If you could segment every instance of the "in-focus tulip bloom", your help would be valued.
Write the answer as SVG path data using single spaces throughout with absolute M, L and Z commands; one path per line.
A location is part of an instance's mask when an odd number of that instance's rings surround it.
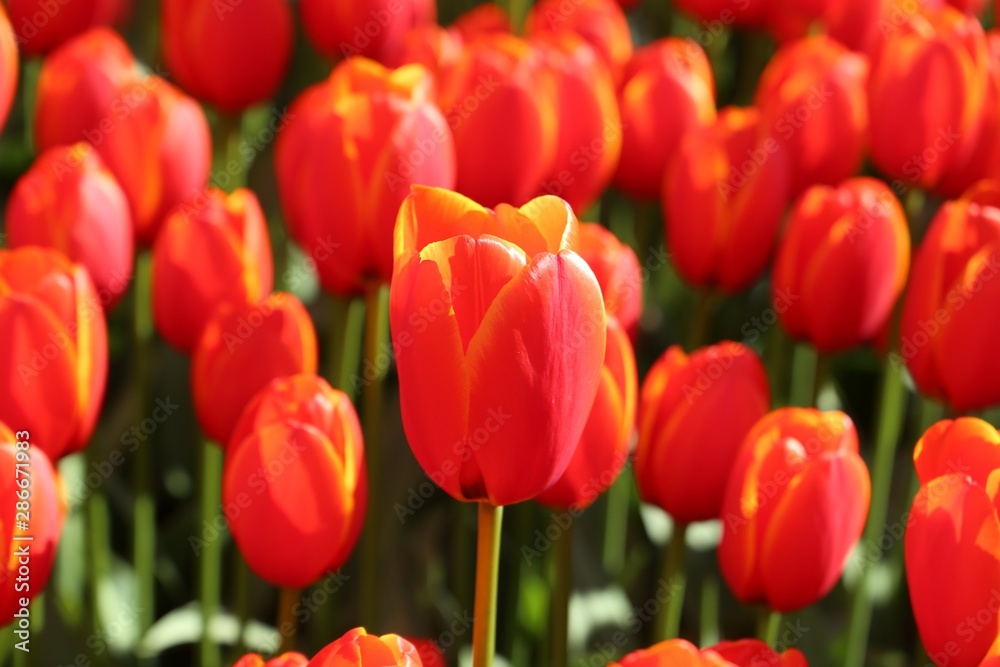
M 634 433 L 638 394 L 638 376 L 634 351 L 627 333 L 615 318 L 608 317 L 606 352 L 598 390 L 579 444 L 565 472 L 555 483 L 536 498 L 538 503 L 562 509 L 582 509 L 588 506 L 614 483 L 627 461 Z
M 777 316 L 791 337 L 807 340 L 823 353 L 840 351 L 872 340 L 886 325 L 905 284 L 910 261 L 910 238 L 904 210 L 884 181 L 868 178 L 854 178 L 843 182 L 839 187 L 813 186 L 802 195 L 793 208 L 777 253 L 771 284 L 773 298 L 778 299 L 784 294 L 796 296 Z
M 633 45 L 629 25 L 620 5 L 614 0 L 581 0 L 568 3 L 563 0 L 542 0 L 533 6 L 527 17 L 526 31 L 529 36 L 539 36 L 547 34 L 574 33 L 591 45 L 607 66 L 617 83 L 633 53 Z
M 740 343 L 724 342 L 697 350 L 689 356 L 678 346 L 672 346 L 654 364 L 642 385 L 639 412 L 639 437 L 634 469 L 638 488 L 643 499 L 664 509 L 678 522 L 687 523 L 719 517 L 727 482 L 743 441 L 750 429 L 770 409 L 770 390 L 764 367 L 754 351 Z
M 623 133 L 622 154 L 613 183 L 631 196 L 650 199 L 659 197 L 668 161 L 677 151 L 683 137 L 700 126 L 713 122 L 716 116 L 714 79 L 709 61 L 703 50 L 695 41 L 677 38 L 663 38 L 636 51 L 626 69 L 619 99 Z
M 0 376 L 8 379 L 0 390 L 0 420 L 31 432 L 32 447 L 44 452 L 54 461 L 85 446 L 95 427 L 105 388 L 108 368 L 108 344 L 103 309 L 88 273 L 82 265 L 74 264 L 54 249 L 35 246 L 0 251 Z
M 174 80 L 192 95 L 213 105 L 223 112 L 233 114 L 272 97 L 284 78 L 292 53 L 293 26 L 292 11 L 288 0 L 258 0 L 246 3 L 221 3 L 214 0 L 173 0 L 161 4 L 161 35 L 166 66 Z
M 607 316 L 616 318 L 633 339 L 635 338 L 642 309 L 643 275 L 637 256 L 630 246 L 620 241 L 614 234 L 598 223 L 580 223 L 578 252 L 592 269 L 602 290 Z
M 388 634 L 380 636 L 368 634 L 364 628 L 355 628 L 323 649 L 308 663 L 308 667 L 418 667 L 421 663 L 420 655 L 415 647 L 403 637 L 393 634 Z
M 130 0 L 76 0 L 60 2 L 55 6 L 34 0 L 8 0 L 6 3 L 21 51 L 26 55 L 37 55 L 45 53 L 92 27 L 115 23 L 124 18 L 131 5 Z
M 223 483 L 223 502 L 237 510 L 227 517 L 233 536 L 249 566 L 262 578 L 277 586 L 300 588 L 313 584 L 326 572 L 336 570 L 345 563 L 360 535 L 367 503 L 367 479 L 361 427 L 349 398 L 313 374 L 301 374 L 274 380 L 257 393 L 244 410 L 227 446 Z M 274 536 L 280 534 L 282 547 L 276 549 Z M 254 499 L 248 505 L 239 503 L 241 496 Z M 263 478 L 256 472 L 263 469 L 271 472 Z
M 724 641 L 708 649 L 703 650 L 703 654 L 713 653 L 727 662 L 737 667 L 807 667 L 808 663 L 802 653 L 798 649 L 790 648 L 779 654 L 764 642 L 757 639 L 744 639 L 733 641 Z
M 924 433 L 913 452 L 914 463 L 921 486 L 914 500 L 907 522 L 905 540 L 905 563 L 910 599 L 921 639 L 930 658 L 939 666 L 976 667 L 984 658 L 1000 656 L 1000 636 L 996 622 L 997 596 L 1000 589 L 1000 521 L 997 508 L 997 472 L 1000 467 L 1000 435 L 990 424 L 975 418 L 939 421 Z M 990 619 L 976 621 L 977 613 Z
M 306 667 L 309 661 L 304 655 L 294 652 L 289 652 L 266 661 L 258 654 L 248 654 L 244 656 L 233 665 L 233 667 Z
M 414 26 L 434 23 L 436 19 L 436 0 L 300 0 L 299 4 L 304 29 L 309 40 L 318 51 L 328 57 L 346 58 L 353 55 L 360 55 L 383 62 L 393 61 L 405 33 Z
M 672 639 L 660 642 L 648 648 L 635 651 L 625 656 L 617 662 L 611 663 L 607 667 L 705 667 L 726 665 L 722 661 L 714 659 L 714 656 L 705 656 L 691 643 L 682 639 Z
M 0 131 L 4 126 L 16 93 L 19 69 L 18 52 L 16 38 L 7 15 L 2 6 L 0 6 Z
M 388 282 L 392 274 L 392 237 L 398 209 L 414 184 L 449 187 L 455 183 L 454 143 L 445 119 L 429 98 L 433 81 L 426 70 L 414 64 L 391 71 L 370 60 L 352 57 L 337 67 L 328 80 L 308 89 L 297 98 L 289 112 L 297 117 L 278 137 L 275 156 L 278 185 L 286 220 L 294 240 L 315 260 L 323 287 L 336 294 L 362 293 L 370 281 Z
M 538 192 L 544 180 L 551 172 L 557 152 L 559 135 L 554 88 L 542 54 L 527 42 L 510 34 L 492 33 L 477 37 L 466 43 L 460 61 L 440 83 L 439 103 L 454 134 L 457 163 L 456 190 L 485 206 L 495 206 L 500 203 L 523 204 Z
M 531 499 L 553 484 L 565 471 L 578 444 L 598 389 L 605 352 L 606 316 L 599 285 L 590 268 L 576 252 L 577 220 L 566 203 L 554 197 L 540 197 L 517 209 L 504 204 L 491 211 L 458 194 L 439 189 L 415 188 L 401 208 L 395 236 L 395 263 L 390 295 L 390 320 L 397 357 L 403 426 L 417 460 L 433 481 L 458 500 L 505 505 Z
M 196 198 L 184 203 L 169 216 L 157 238 L 153 250 L 152 277 L 152 301 L 154 324 L 166 341 L 182 352 L 190 352 L 216 308 L 223 303 L 257 302 L 271 293 L 273 277 L 271 250 L 266 221 L 256 196 L 252 191 L 240 188 L 228 195 L 216 188 L 208 188 Z
M 60 484 L 52 465 L 42 449 L 34 431 L 15 431 L 0 422 L 0 501 L 2 505 L 0 525 L 0 544 L 5 544 L 0 572 L 0 626 L 7 625 L 21 609 L 20 600 L 24 598 L 33 599 L 44 590 L 54 562 L 65 511 Z M 30 560 L 24 569 L 17 553 L 22 546 L 30 547 Z M 18 521 L 25 521 L 30 525 L 27 530 L 16 527 Z M 20 503 L 29 510 L 22 512 L 17 509 Z M 30 541 L 15 539 L 30 535 Z
M 975 148 L 985 107 L 989 67 L 986 40 L 979 21 L 947 6 L 936 8 L 922 8 L 877 44 L 872 56 L 868 90 L 871 154 L 876 166 L 889 177 L 905 181 L 907 187 L 935 188 L 949 172 L 963 166 Z
M 261 301 L 238 304 L 223 303 L 205 326 L 193 352 L 192 373 L 192 389 L 196 415 L 203 431 L 218 444 L 228 442 L 242 410 L 256 393 L 274 379 L 299 373 L 315 373 L 317 365 L 317 342 L 314 327 L 306 309 L 294 295 L 278 292 Z
M 108 170 L 99 156 L 88 144 L 79 143 L 72 146 L 52 148 L 40 154 L 29 170 L 18 180 L 7 202 L 6 225 L 8 246 L 12 248 L 28 245 L 48 246 L 57 249 L 73 261 L 81 264 L 88 270 L 103 306 L 109 311 L 124 295 L 131 278 L 134 255 L 132 222 L 128 200 L 112 173 Z
M 868 136 L 868 111 L 866 99 L 867 60 L 828 37 L 818 35 L 782 46 L 768 64 L 759 82 L 755 100 L 770 134 L 788 154 L 791 164 L 791 195 L 796 196 L 809 186 L 816 184 L 835 185 L 855 174 L 862 162 Z
M 807 667 L 807 663 L 802 653 L 795 649 L 789 649 L 779 654 L 762 641 L 755 639 L 748 639 L 724 642 L 700 651 L 693 645 L 682 639 L 673 639 L 658 643 L 651 647 L 631 653 L 608 667 Z
M 674 266 L 683 279 L 696 286 L 735 292 L 749 287 L 765 269 L 778 234 L 784 210 L 789 200 L 790 169 L 788 151 L 782 149 L 764 124 L 758 110 L 730 107 L 723 110 L 714 123 L 689 130 L 665 173 L 662 196 L 666 240 Z
M 870 481 L 867 469 L 858 452 L 858 437 L 850 417 L 839 411 L 823 412 L 810 408 L 783 408 L 767 414 L 747 434 L 729 479 L 722 508 L 723 534 L 718 553 L 721 571 L 733 594 L 743 603 L 764 602 L 774 610 L 786 613 L 809 605 L 824 597 L 838 581 L 849 553 L 861 535 L 869 509 Z
M 906 363 L 915 383 L 923 394 L 945 400 L 956 410 L 962 412 L 984 408 L 1000 401 L 1000 368 L 995 350 L 996 339 L 991 334 L 997 327 L 1000 308 L 1000 183 L 994 181 L 984 181 L 957 200 L 945 203 L 937 213 L 915 254 L 902 314 L 899 354 Z

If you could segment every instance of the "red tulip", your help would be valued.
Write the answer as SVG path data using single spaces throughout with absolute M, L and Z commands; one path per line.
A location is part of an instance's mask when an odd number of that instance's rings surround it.
M 356 628 L 326 647 L 309 662 L 307 667 L 420 667 L 421 659 L 417 649 L 404 638 L 394 634 L 380 636 L 368 634 L 364 628 Z
M 12 250 L 0 250 L 0 376 L 9 378 L 0 392 L 0 421 L 30 431 L 33 445 L 54 461 L 85 446 L 94 429 L 103 397 L 107 375 L 108 353 L 107 333 L 103 310 L 92 282 L 85 268 L 68 260 L 58 251 L 48 248 L 30 246 Z
M 258 654 L 247 654 L 235 663 L 232 667 L 306 667 L 309 661 L 305 656 L 299 653 L 291 652 L 278 656 L 266 661 Z
M 724 641 L 708 649 L 703 650 L 703 655 L 710 652 L 715 654 L 727 662 L 737 667 L 808 667 L 808 663 L 802 653 L 795 649 L 788 649 L 780 654 L 765 643 L 757 639 L 744 639 L 735 641 Z
M 253 104 L 272 98 L 282 82 L 291 58 L 293 33 L 292 10 L 287 0 L 260 0 L 244 3 L 230 3 L 213 0 L 171 0 L 161 4 L 161 36 L 166 64 L 175 80 L 191 94 L 210 103 L 226 113 L 236 114 Z
M 562 0 L 542 0 L 532 6 L 527 18 L 526 31 L 531 37 L 549 34 L 575 33 L 592 46 L 607 66 L 615 82 L 619 81 L 624 70 L 633 53 L 633 46 L 630 29 L 624 13 L 615 0 L 576 0 L 569 2 Z
M 111 24 L 120 21 L 130 10 L 130 0 L 50 0 L 43 2 L 36 0 L 8 0 L 6 4 L 20 50 L 26 55 L 37 55 L 45 53 L 92 27 Z
M 764 26 L 769 16 L 769 11 L 774 0 L 676 0 L 676 7 L 699 19 L 703 30 L 709 33 L 722 31 L 723 26 L 734 25 L 739 27 L 756 29 Z
M 290 112 L 298 117 L 278 138 L 275 155 L 279 192 L 291 234 L 316 261 L 322 286 L 336 294 L 361 293 L 371 279 L 387 283 L 392 274 L 392 235 L 398 209 L 414 183 L 450 187 L 455 181 L 454 143 L 446 121 L 428 97 L 432 83 L 425 69 L 415 65 L 389 71 L 371 60 L 352 58 L 339 65 L 327 81 L 307 89 L 293 104 Z
M 580 223 L 578 251 L 594 272 L 602 291 L 607 314 L 616 318 L 632 338 L 636 336 L 642 308 L 643 276 L 639 261 L 631 247 L 621 241 L 611 232 L 598 223 Z
M 792 337 L 809 340 L 820 352 L 836 352 L 867 342 L 885 328 L 906 282 L 910 256 L 910 238 L 904 211 L 889 188 L 881 181 L 870 178 L 848 179 L 838 187 L 815 186 L 807 190 L 794 206 L 778 251 L 772 278 L 772 294 L 776 299 L 785 293 L 798 296 L 777 316 Z
M 406 638 L 415 648 L 419 656 L 422 667 L 446 667 L 447 663 L 437 641 L 429 639 L 418 639 Z
M 699 287 L 716 287 L 727 292 L 735 292 L 749 287 L 766 267 L 789 199 L 790 170 L 788 151 L 782 150 L 774 137 L 766 134 L 758 110 L 730 107 L 723 110 L 714 123 L 689 130 L 664 176 L 662 197 L 666 239 L 675 268 L 684 280 Z
M 307 36 L 315 48 L 327 57 L 344 57 L 360 55 L 383 62 L 392 61 L 404 35 L 412 26 L 435 23 L 436 17 L 436 2 L 432 0 L 299 0 L 303 26 Z
M 312 374 L 302 374 L 273 380 L 257 393 L 244 410 L 227 446 L 223 485 L 223 500 L 228 521 L 235 540 L 250 567 L 264 579 L 276 585 L 301 589 L 345 564 L 361 532 L 367 501 L 367 480 L 361 427 L 349 398 Z M 275 548 L 274 535 L 281 534 L 282 548 Z
M 314 373 L 317 366 L 317 341 L 311 319 L 301 302 L 291 294 L 275 293 L 262 301 L 237 304 L 222 303 L 205 326 L 193 353 L 192 370 L 192 389 L 198 421 L 208 437 L 219 444 L 229 440 L 241 412 L 253 396 L 273 379 L 299 373 Z
M 9 18 L 1 5 L 0 7 L 0 131 L 4 126 L 16 93 L 19 67 L 17 42 Z
M 826 595 L 838 581 L 847 557 L 863 531 L 870 500 L 870 482 L 867 468 L 859 455 L 857 433 L 848 415 L 837 411 L 823 412 L 810 408 L 783 408 L 765 415 L 747 434 L 729 479 L 722 507 L 723 534 L 718 553 L 721 572 L 734 594 L 742 603 L 765 602 L 774 610 L 786 613 L 809 605 Z
M 39 245 L 55 248 L 88 270 L 105 310 L 111 310 L 123 296 L 131 278 L 134 254 L 131 215 L 127 199 L 117 181 L 98 155 L 88 144 L 79 143 L 72 146 L 52 148 L 42 153 L 16 184 L 7 202 L 6 223 L 9 247 Z
M 198 198 L 182 205 L 169 216 L 155 242 L 152 266 L 152 298 L 153 316 L 157 329 L 166 341 L 182 352 L 189 353 L 197 341 L 206 323 L 221 303 L 257 302 L 271 293 L 273 274 L 271 251 L 266 221 L 256 196 L 252 191 L 240 188 L 229 195 L 210 187 Z
M 395 263 L 390 295 L 390 317 L 399 377 L 403 423 L 411 449 L 430 478 L 458 500 L 505 505 L 531 499 L 553 484 L 565 471 L 576 448 L 596 394 L 605 353 L 606 317 L 598 282 L 584 261 L 574 251 L 578 224 L 567 204 L 555 197 L 537 198 L 519 209 L 500 204 L 493 212 L 453 192 L 417 187 L 403 204 L 396 229 Z
M 399 50 L 394 59 L 385 63 L 389 66 L 397 68 L 407 64 L 420 64 L 431 73 L 436 81 L 445 78 L 462 56 L 463 40 L 457 30 L 444 28 L 435 24 L 415 26 L 405 34 Z
M 631 196 L 649 199 L 658 197 L 669 160 L 677 151 L 683 137 L 700 126 L 713 122 L 716 116 L 714 79 L 709 61 L 701 47 L 695 41 L 676 38 L 663 38 L 638 50 L 626 68 L 619 96 L 623 133 L 622 154 L 613 183 Z
M 618 661 L 609 664 L 608 667 L 700 667 L 719 666 L 721 661 L 715 660 L 714 656 L 706 657 L 693 645 L 682 639 L 673 639 L 660 642 L 648 648 L 632 652 Z
M 481 36 L 493 34 L 510 34 L 512 30 L 510 17 L 505 9 L 498 4 L 486 2 L 476 6 L 460 15 L 451 26 L 462 40 L 469 41 Z
M 707 649 L 699 650 L 684 639 L 673 639 L 661 642 L 649 648 L 636 651 L 613 663 L 608 667 L 808 667 L 804 657 L 798 650 L 791 649 L 779 654 L 762 641 L 754 639 L 723 642 Z
M 753 426 L 770 409 L 770 391 L 764 367 L 755 353 L 740 343 L 724 342 L 695 351 L 688 357 L 679 346 L 672 346 L 654 364 L 642 385 L 639 412 L 639 438 L 635 461 L 636 482 L 643 499 L 662 508 L 679 522 L 703 521 L 719 517 L 727 482 L 744 438 Z M 717 415 L 724 411 L 727 417 L 721 421 Z

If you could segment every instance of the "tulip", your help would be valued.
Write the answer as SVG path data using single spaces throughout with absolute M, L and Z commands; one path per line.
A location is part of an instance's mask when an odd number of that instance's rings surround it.
M 958 412 L 980 409 L 1000 401 L 1000 369 L 992 352 L 994 340 L 990 333 L 995 328 L 1000 296 L 998 253 L 1000 242 L 1000 183 L 985 180 L 957 200 L 947 202 L 939 209 L 914 257 L 911 279 L 903 304 L 899 358 L 905 362 L 916 385 L 923 394 L 945 400 Z
M 224 443 L 229 440 L 241 412 L 253 396 L 273 379 L 298 373 L 314 373 L 317 366 L 317 341 L 311 319 L 301 302 L 294 295 L 278 292 L 261 301 L 238 304 L 222 304 L 205 326 L 193 352 L 192 371 L 192 390 L 197 418 L 204 432 L 215 442 Z
M 622 242 L 611 232 L 598 223 L 580 223 L 579 228 L 579 253 L 594 272 L 602 291 L 607 314 L 616 318 L 633 339 L 635 338 L 642 309 L 642 289 L 643 279 L 642 268 L 636 255 L 629 245 Z
M 723 110 L 714 124 L 692 129 L 683 139 L 665 175 L 662 195 L 666 238 L 675 268 L 686 281 L 700 287 L 716 287 L 729 293 L 748 288 L 767 265 L 789 197 L 790 173 L 788 151 L 781 150 L 776 138 L 766 135 L 758 110 L 731 107 Z
M 722 506 L 723 534 L 718 553 L 720 569 L 734 595 L 743 603 L 766 602 L 774 611 L 785 612 L 801 609 L 825 596 L 838 580 L 847 557 L 863 531 L 870 500 L 870 482 L 867 468 L 859 455 L 857 433 L 848 415 L 838 411 L 821 412 L 811 408 L 782 408 L 761 418 L 747 434 L 730 475 Z
M 861 164 L 867 140 L 868 118 L 865 88 L 868 70 L 867 60 L 862 56 L 851 52 L 830 38 L 818 35 L 782 46 L 766 67 L 757 89 L 755 103 L 783 151 L 787 151 L 791 164 L 791 193 L 794 197 L 813 184 L 835 185 L 856 173 Z
M 877 43 L 885 38 L 880 28 L 886 24 L 880 22 L 885 16 L 884 12 L 887 11 L 887 3 L 883 0 L 845 0 L 847 1 L 827 4 L 828 12 L 823 21 L 830 36 L 853 51 L 870 54 Z M 808 32 L 808 25 L 804 30 Z
M 989 66 L 986 41 L 979 21 L 947 6 L 938 8 L 922 8 L 889 34 L 873 51 L 868 87 L 872 158 L 878 168 L 893 179 L 905 180 L 907 187 L 937 188 L 949 173 L 963 166 L 976 146 L 985 105 Z M 950 189 L 944 194 L 958 194 Z
M 495 34 L 508 34 L 512 32 L 511 19 L 506 10 L 497 4 L 488 2 L 476 6 L 460 15 L 450 27 L 464 41 L 469 42 L 480 36 Z
M 438 642 L 435 640 L 419 638 L 420 639 L 406 638 L 415 648 L 419 656 L 422 667 L 446 667 L 447 663 Z
M 9 18 L 1 5 L 0 7 L 0 131 L 4 126 L 16 93 L 19 67 L 17 42 Z
M 776 259 L 772 280 L 772 295 L 777 301 L 783 293 L 797 296 L 777 316 L 792 337 L 809 340 L 821 353 L 836 352 L 867 342 L 885 328 L 906 282 L 910 255 L 910 242 L 905 213 L 890 189 L 881 181 L 870 178 L 853 178 L 836 187 L 814 186 L 808 189 L 793 207 Z
M 442 80 L 462 57 L 463 40 L 457 30 L 444 28 L 435 24 L 417 26 L 409 30 L 404 36 L 396 57 L 386 64 L 391 67 L 397 68 L 407 64 L 419 64 L 432 73 L 435 80 Z
M 613 663 L 609 667 L 798 667 L 808 667 L 804 657 L 797 649 L 789 649 L 779 654 L 762 641 L 753 639 L 723 642 L 710 648 L 699 651 L 695 646 L 682 639 L 673 639 L 658 643 L 649 648 L 636 651 Z
M 905 568 L 911 602 L 920 636 L 930 658 L 939 666 L 970 667 L 978 665 L 986 658 L 1000 656 L 1000 640 L 996 625 L 996 611 L 1000 606 L 1000 557 L 996 546 L 1000 540 L 1000 526 L 996 506 L 996 472 L 1000 467 L 1000 434 L 987 423 L 975 417 L 937 422 L 925 432 L 915 447 L 913 457 L 920 488 L 913 502 L 905 533 Z M 990 620 L 976 620 L 987 612 Z
M 244 656 L 233 665 L 233 667 L 306 667 L 309 661 L 305 656 L 299 653 L 289 652 L 265 661 L 259 654 L 248 654 Z
M 383 62 L 392 61 L 406 31 L 416 25 L 433 24 L 436 20 L 436 0 L 301 0 L 300 5 L 301 16 L 306 35 L 315 48 L 325 56 L 346 58 L 353 55 L 360 55 Z
M 454 146 L 446 121 L 428 98 L 432 82 L 427 72 L 416 64 L 391 71 L 372 61 L 352 57 L 337 67 L 327 81 L 307 89 L 293 104 L 290 112 L 298 117 L 278 138 L 275 156 L 279 193 L 292 236 L 316 261 L 321 283 L 330 292 L 349 295 L 363 292 L 371 279 L 387 283 L 392 274 L 392 235 L 398 209 L 414 183 L 451 187 L 455 180 Z
M 55 248 L 71 260 L 81 264 L 88 270 L 104 308 L 109 311 L 124 295 L 131 276 L 134 256 L 131 215 L 127 199 L 117 181 L 98 155 L 88 144 L 80 143 L 67 147 L 56 147 L 43 152 L 16 184 L 7 202 L 6 223 L 9 248 L 37 245 Z
M 160 22 L 165 61 L 173 78 L 192 95 L 213 105 L 225 113 L 236 114 L 253 104 L 272 98 L 283 80 L 291 58 L 293 34 L 292 10 L 287 0 L 259 0 L 247 3 L 221 3 L 214 0 L 172 0 L 161 4 Z
M 769 17 L 769 9 L 775 0 L 741 0 L 737 2 L 730 0 L 677 0 L 676 7 L 700 20 L 700 25 L 707 31 L 719 24 L 726 25 L 734 25 L 739 27 L 757 29 L 763 27 Z
M 635 651 L 625 656 L 618 661 L 609 664 L 608 667 L 706 667 L 710 665 L 719 665 L 719 661 L 711 660 L 703 656 L 695 646 L 683 639 L 672 639 L 660 642 L 648 648 Z
M 614 180 L 614 184 L 633 197 L 652 199 L 658 198 L 669 159 L 677 152 L 683 137 L 701 126 L 712 123 L 716 118 L 714 80 L 708 58 L 696 41 L 665 37 L 637 51 L 626 68 L 619 97 L 623 133 L 621 158 Z
M 58 0 L 54 2 L 40 2 L 36 0 L 8 0 L 7 5 L 11 22 L 17 32 L 17 43 L 24 54 L 30 56 L 46 53 L 79 34 L 94 26 L 110 25 L 119 21 L 130 11 L 131 2 L 127 0 Z
M 44 590 L 54 562 L 65 511 L 60 482 L 42 446 L 41 433 L 33 430 L 15 432 L 0 422 L 0 470 L 3 476 L 0 485 L 0 493 L 6 518 L 3 525 L 4 565 L 0 573 L 0 625 L 9 625 L 22 607 L 21 600 L 32 600 Z M 21 548 L 29 548 L 30 560 L 26 565 L 19 555 Z M 21 528 L 15 523 L 23 520 L 28 523 L 29 528 Z
M 547 34 L 574 33 L 592 46 L 611 72 L 615 82 L 619 80 L 633 52 L 633 45 L 629 26 L 622 9 L 615 0 L 575 0 L 571 4 L 561 0 L 542 0 L 533 6 L 527 17 L 526 31 L 529 36 L 539 36 Z
M 725 641 L 703 651 L 703 655 L 710 652 L 715 654 L 727 662 L 737 667 L 808 667 L 808 663 L 802 653 L 795 649 L 787 649 L 780 654 L 764 642 L 756 639 L 745 639 L 736 641 Z
M 309 662 L 307 667 L 420 667 L 421 659 L 416 648 L 403 637 L 393 634 L 388 634 L 380 636 L 368 634 L 364 628 L 355 628 L 323 649 Z
M 152 263 L 152 306 L 155 326 L 165 340 L 181 352 L 190 353 L 205 325 L 219 305 L 257 302 L 271 293 L 273 274 L 271 251 L 266 221 L 256 196 L 251 190 L 239 189 L 228 195 L 216 188 L 209 188 L 198 198 L 182 205 L 169 216 L 155 242 Z
M 31 432 L 32 444 L 54 461 L 85 446 L 95 427 L 106 383 L 108 359 L 107 331 L 102 308 L 93 284 L 85 268 L 68 260 L 58 251 L 48 248 L 31 246 L 12 250 L 0 250 L 0 375 L 9 379 L 0 392 L 0 420 Z
M 251 569 L 264 579 L 278 586 L 301 588 L 316 582 L 325 572 L 334 571 L 345 563 L 361 532 L 367 501 L 367 483 L 361 427 L 348 396 L 314 375 L 302 374 L 273 380 L 256 394 L 242 413 L 227 446 L 222 495 L 225 506 L 233 509 L 226 515 L 235 540 Z M 281 534 L 283 547 L 276 550 L 273 535 Z M 263 478 L 259 470 L 269 471 Z
M 493 212 L 453 192 L 417 187 L 402 205 L 396 231 L 395 264 L 390 296 L 390 320 L 397 359 L 404 429 L 417 461 L 436 483 L 458 500 L 504 505 L 531 499 L 553 484 L 564 473 L 576 448 L 596 394 L 605 353 L 606 317 L 598 283 L 584 261 L 574 251 L 578 223 L 566 203 L 554 197 L 537 198 L 519 209 L 500 204 Z

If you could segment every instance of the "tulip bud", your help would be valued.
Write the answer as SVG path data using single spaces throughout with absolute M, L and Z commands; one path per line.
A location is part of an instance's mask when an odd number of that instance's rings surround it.
M 16 31 L 18 47 L 27 56 L 41 55 L 48 52 L 81 33 L 95 26 L 109 25 L 121 21 L 130 10 L 131 0 L 50 0 L 44 3 L 37 0 L 8 0 L 6 4 L 10 15 L 10 21 Z
M 413 667 L 421 664 L 418 650 L 403 637 L 393 634 L 379 636 L 368 634 L 364 628 L 355 628 L 323 649 L 309 662 L 307 667 Z
M 526 20 L 526 31 L 529 36 L 536 37 L 548 34 L 574 33 L 590 44 L 610 71 L 614 82 L 620 81 L 622 73 L 633 53 L 633 45 L 629 25 L 621 7 L 613 0 L 574 0 L 571 4 L 561 0 L 542 0 L 532 6 Z
M 611 232 L 598 223 L 580 223 L 578 252 L 594 272 L 602 291 L 606 311 L 609 317 L 615 317 L 633 340 L 636 336 L 641 313 L 644 277 L 637 256 L 630 246 L 622 242 Z
M 304 655 L 294 652 L 289 652 L 266 661 L 258 654 L 248 654 L 239 659 L 232 667 L 306 667 L 309 661 Z
M 436 23 L 436 4 L 435 0 L 299 0 L 301 18 L 306 35 L 315 48 L 327 57 L 347 58 L 358 54 L 382 62 L 389 62 L 395 58 L 403 36 L 412 26 Z
M 17 41 L 9 19 L 3 7 L 0 5 L 0 131 L 4 126 L 16 93 L 19 67 Z
M 131 278 L 134 255 L 131 215 L 127 198 L 115 178 L 89 144 L 79 143 L 72 146 L 55 147 L 42 153 L 16 184 L 7 203 L 6 220 L 9 247 L 14 248 L 27 245 L 37 245 L 55 248 L 71 260 L 82 264 L 89 272 L 105 311 L 113 308 L 124 295 Z

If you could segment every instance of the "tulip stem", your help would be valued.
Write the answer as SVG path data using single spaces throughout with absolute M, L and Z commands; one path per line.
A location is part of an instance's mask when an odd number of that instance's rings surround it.
M 714 307 L 714 296 L 710 290 L 698 290 L 696 298 L 696 304 L 688 341 L 688 351 L 690 352 L 707 343 L 711 328 L 711 324 Z
M 657 628 L 659 632 L 655 640 L 660 641 L 676 638 L 679 636 L 686 581 L 684 557 L 686 549 L 685 539 L 687 530 L 687 524 L 675 522 L 672 533 L 666 548 L 661 586 L 665 585 L 670 593 L 664 609 L 661 609 Z
M 767 607 L 761 607 L 759 611 L 758 622 L 758 638 L 773 648 L 777 641 L 782 619 L 782 614 Z
M 498 580 L 501 528 L 503 508 L 483 502 L 478 507 L 477 565 L 476 574 L 473 640 L 473 667 L 492 667 L 494 654 L 496 627 L 496 611 L 498 595 Z
M 823 380 L 820 370 L 820 356 L 813 347 L 807 343 L 799 343 L 795 346 L 793 357 L 792 378 L 789 397 L 789 404 L 793 406 L 808 407 L 815 406 L 821 384 Z
M 699 642 L 702 647 L 712 646 L 718 643 L 720 639 L 719 624 L 719 602 L 720 584 L 717 576 L 712 572 L 704 574 L 702 579 L 700 607 L 700 633 Z
M 245 636 L 250 617 L 250 612 L 252 573 L 240 550 L 236 547 L 233 551 L 234 581 L 234 606 L 238 621 L 238 634 L 236 644 L 236 656 L 242 656 L 246 651 L 246 640 Z
M 364 320 L 365 304 L 363 300 L 348 297 L 344 299 L 333 297 L 332 319 L 330 327 L 330 340 L 328 378 L 332 385 L 344 392 L 354 399 L 359 381 L 358 370 L 361 352 L 362 330 Z
M 617 580 L 621 576 L 625 568 L 627 533 L 632 484 L 630 469 L 626 469 L 612 485 L 607 493 L 606 512 L 604 534 L 604 544 L 602 558 L 605 571 Z
M 294 609 L 302 593 L 299 589 L 288 587 L 282 587 L 280 593 L 277 626 L 281 639 L 281 643 L 278 655 L 294 650 L 295 637 L 297 630 L 297 625 L 294 614 Z
M 215 525 L 221 500 L 221 483 L 223 454 L 221 449 L 206 439 L 202 445 L 201 518 L 196 534 L 202 535 L 202 539 L 199 566 L 199 599 L 202 615 L 202 631 L 200 643 L 200 667 L 219 667 L 221 661 L 219 650 L 211 635 L 211 623 L 219 608 L 221 569 L 221 549 L 224 533 L 221 529 L 217 535 L 202 534 L 203 530 Z
M 110 565 L 109 513 L 106 499 L 101 489 L 95 489 L 87 502 L 88 535 L 89 545 L 88 563 L 89 569 L 88 575 L 91 624 L 92 629 L 99 637 L 104 630 L 101 600 L 101 591 Z M 93 444 L 86 450 L 88 462 L 92 466 L 97 453 Z M 99 664 L 106 664 L 108 660 L 102 659 Z
M 552 566 L 553 586 L 552 610 L 551 614 L 552 626 L 552 659 L 551 663 L 553 667 L 568 667 L 568 643 L 569 609 L 573 576 L 573 523 L 571 522 L 561 536 L 555 540 Z

